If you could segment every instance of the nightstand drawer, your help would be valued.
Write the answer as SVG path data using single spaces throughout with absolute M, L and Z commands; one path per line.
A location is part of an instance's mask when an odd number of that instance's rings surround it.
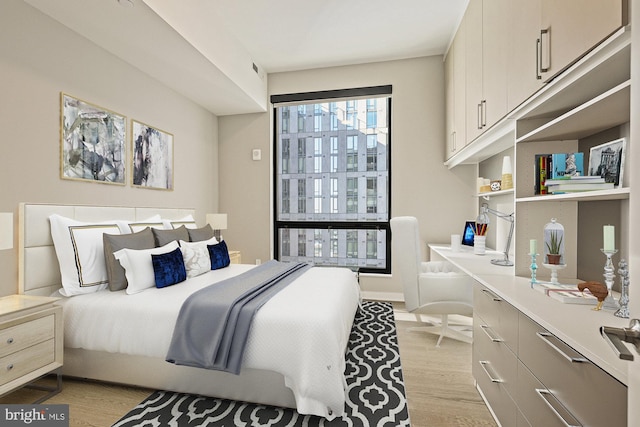
M 38 318 L 1 329 L 0 330 L 0 357 L 14 353 L 38 343 L 52 339 L 54 337 L 55 321 L 54 315 L 47 316 Z M 9 322 L 11 325 L 13 322 Z
M 18 378 L 54 362 L 55 354 L 55 344 L 54 339 L 51 339 L 0 358 L 0 386 Z

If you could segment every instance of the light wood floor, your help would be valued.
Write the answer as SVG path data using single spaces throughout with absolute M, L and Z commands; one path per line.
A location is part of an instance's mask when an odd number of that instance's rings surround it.
M 445 338 L 439 348 L 434 347 L 438 336 L 421 332 L 411 331 L 410 328 L 418 325 L 411 316 L 404 313 L 402 304 L 396 304 L 396 321 L 402 365 L 412 427 L 443 427 L 492 426 L 496 425 L 474 386 L 471 374 L 471 346 L 466 343 Z M 151 390 L 69 379 L 64 379 L 62 392 L 45 402 L 51 404 L 69 404 L 70 418 L 70 426 L 86 426 L 109 427 L 150 394 Z M 30 404 L 41 396 L 42 392 L 24 388 L 0 398 L 0 404 Z M 52 381 L 46 377 L 43 382 Z

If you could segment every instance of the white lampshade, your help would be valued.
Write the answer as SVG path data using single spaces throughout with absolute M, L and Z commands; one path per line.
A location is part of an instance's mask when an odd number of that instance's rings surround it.
M 227 214 L 218 213 L 214 214 L 206 214 L 206 222 L 215 230 L 227 230 Z
M 0 213 L 0 250 L 11 249 L 13 248 L 13 213 Z

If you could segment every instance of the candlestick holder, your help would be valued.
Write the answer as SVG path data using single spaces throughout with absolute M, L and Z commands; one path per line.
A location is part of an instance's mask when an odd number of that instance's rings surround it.
M 538 267 L 536 262 L 536 258 L 538 254 L 534 253 L 530 253 L 531 259 L 530 272 L 531 270 L 531 279 L 530 283 L 532 288 L 533 288 L 533 284 L 537 283 L 536 275 Z
M 605 279 L 605 283 L 608 290 L 608 294 L 604 301 L 603 306 L 605 308 L 619 308 L 619 304 L 615 299 L 612 294 L 612 288 L 614 281 L 615 274 L 612 260 L 612 256 L 616 254 L 619 251 L 615 249 L 609 250 L 601 249 L 602 253 L 605 254 L 606 258 L 603 275 Z
M 629 276 L 628 265 L 625 259 L 621 259 L 618 265 L 618 272 L 621 278 L 621 294 L 619 302 L 620 308 L 613 314 L 617 317 L 624 318 L 630 318 L 630 313 L 628 308 L 629 298 Z

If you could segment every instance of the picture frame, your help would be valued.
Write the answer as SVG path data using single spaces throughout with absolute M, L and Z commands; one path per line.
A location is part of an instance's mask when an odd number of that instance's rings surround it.
M 164 190 L 173 190 L 173 135 L 167 132 L 139 121 L 131 120 L 132 180 L 132 186 Z
M 622 185 L 623 177 L 625 157 L 626 138 L 621 138 L 606 143 L 595 146 L 590 149 L 589 165 L 588 170 L 588 175 L 593 176 L 600 176 L 604 178 L 606 182 L 612 182 L 616 186 Z
M 90 103 L 61 92 L 60 159 L 60 178 L 65 179 L 122 185 L 126 185 L 126 117 L 110 110 Z

